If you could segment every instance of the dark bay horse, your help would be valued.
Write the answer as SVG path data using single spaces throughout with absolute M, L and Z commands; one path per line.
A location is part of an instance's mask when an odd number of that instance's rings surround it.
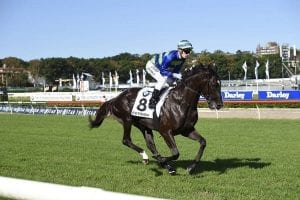
M 131 88 L 126 90 L 114 98 L 104 103 L 98 110 L 94 120 L 90 115 L 89 120 L 91 128 L 99 127 L 106 116 L 113 115 L 123 126 L 123 144 L 138 152 L 142 156 L 145 163 L 148 163 L 148 157 L 144 150 L 132 142 L 131 137 L 131 129 L 132 125 L 138 128 L 142 133 L 145 139 L 147 146 L 152 153 L 154 158 L 160 163 L 160 165 L 168 170 L 170 174 L 176 173 L 169 161 L 178 159 L 179 153 L 174 136 L 180 134 L 185 137 L 195 140 L 200 143 L 200 147 L 193 162 L 186 168 L 190 174 L 195 169 L 201 158 L 206 145 L 206 140 L 195 130 L 194 126 L 198 119 L 197 106 L 200 94 L 207 99 L 209 109 L 219 109 L 223 107 L 223 103 L 221 93 L 221 86 L 219 78 L 214 69 L 210 66 L 199 65 L 183 72 L 183 78 L 174 88 L 170 90 L 168 95 L 161 109 L 159 117 L 154 117 L 153 119 L 131 116 L 131 111 L 135 101 L 138 92 L 141 88 Z M 160 155 L 155 146 L 152 129 L 158 131 L 165 141 L 171 152 L 171 156 L 165 157 Z

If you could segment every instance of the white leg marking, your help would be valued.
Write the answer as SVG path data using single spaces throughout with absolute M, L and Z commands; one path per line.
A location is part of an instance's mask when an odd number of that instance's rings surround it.
M 141 153 L 140 154 L 143 158 L 144 160 L 148 160 L 149 158 L 145 151 L 144 151 Z

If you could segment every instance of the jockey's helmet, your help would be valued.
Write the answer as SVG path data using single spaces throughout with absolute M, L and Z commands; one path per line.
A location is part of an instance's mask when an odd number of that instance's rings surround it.
M 193 47 L 191 43 L 187 40 L 181 40 L 178 44 L 178 46 L 177 44 L 178 49 L 193 49 Z

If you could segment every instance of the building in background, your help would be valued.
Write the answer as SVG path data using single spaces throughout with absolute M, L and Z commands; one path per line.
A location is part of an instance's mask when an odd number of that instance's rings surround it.
M 279 54 L 280 50 L 280 45 L 279 47 L 278 43 L 274 42 L 268 42 L 265 46 L 257 45 L 256 52 L 257 55 L 266 55 L 275 54 Z

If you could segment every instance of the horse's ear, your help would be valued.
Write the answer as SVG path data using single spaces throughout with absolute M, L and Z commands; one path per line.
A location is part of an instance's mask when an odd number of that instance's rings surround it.
M 216 63 L 213 63 L 210 67 L 213 71 L 217 72 L 218 69 Z

